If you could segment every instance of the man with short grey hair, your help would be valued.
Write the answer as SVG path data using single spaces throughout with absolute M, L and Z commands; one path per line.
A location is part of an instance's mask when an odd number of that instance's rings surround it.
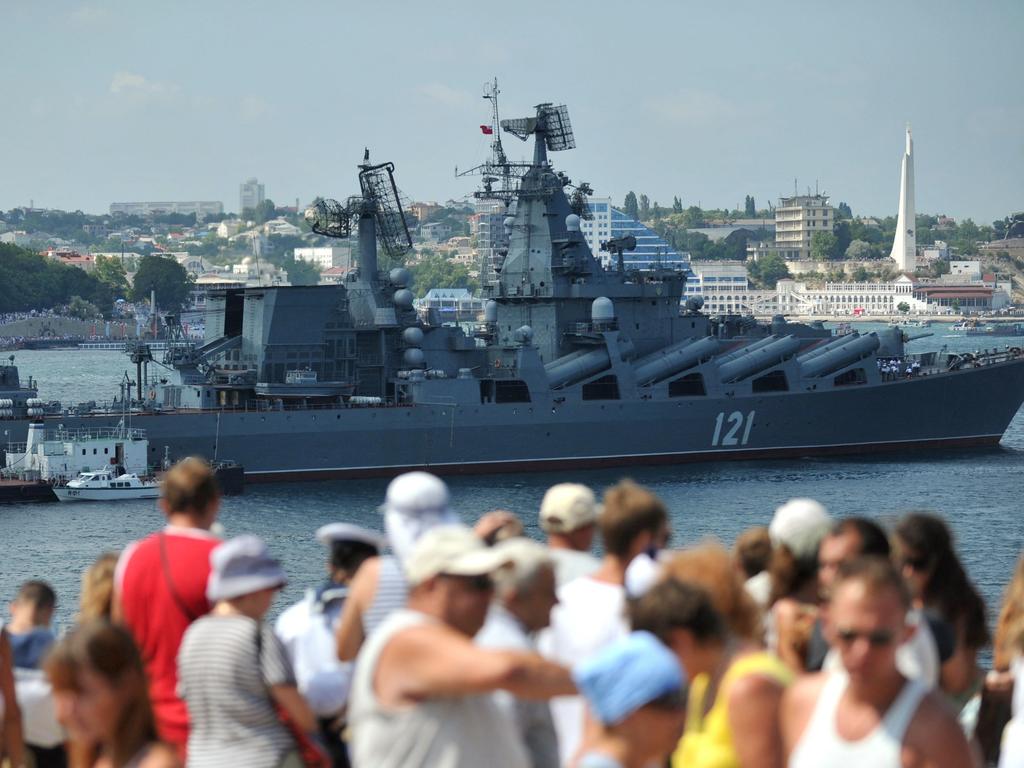
M 391 614 L 365 642 L 356 662 L 349 712 L 354 764 L 379 768 L 479 768 L 525 768 L 529 761 L 508 720 L 488 695 L 500 688 L 518 696 L 543 699 L 575 692 L 568 669 L 527 651 L 487 649 L 474 645 L 472 639 L 483 626 L 494 589 L 491 575 L 511 559 L 499 549 L 489 548 L 467 527 L 459 525 L 439 525 L 418 539 L 404 565 L 410 595 L 405 608 Z
M 484 627 L 476 637 L 478 646 L 536 652 L 534 633 L 548 626 L 552 609 L 557 602 L 554 563 L 547 547 L 525 538 L 511 538 L 494 548 L 508 559 L 508 565 L 494 573 L 495 593 Z M 493 693 L 494 700 L 515 724 L 534 768 L 559 768 L 558 741 L 547 702 L 518 698 L 504 690 Z
M 556 580 L 559 587 L 577 578 L 591 574 L 599 567 L 600 561 L 590 553 L 595 535 L 597 522 L 601 509 L 592 490 L 584 485 L 575 483 L 561 483 L 551 487 L 545 494 L 541 503 L 539 515 L 540 526 L 547 536 L 550 554 L 555 566 Z

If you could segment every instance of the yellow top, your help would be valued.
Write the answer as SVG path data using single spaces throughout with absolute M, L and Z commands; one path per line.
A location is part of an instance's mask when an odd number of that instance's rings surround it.
M 710 677 L 706 674 L 699 675 L 692 681 L 689 693 L 687 718 L 685 731 L 671 760 L 672 768 L 740 768 L 728 719 L 728 704 L 730 689 L 736 681 L 751 675 L 761 675 L 777 681 L 785 687 L 793 680 L 793 673 L 775 656 L 766 652 L 757 652 L 742 656 L 730 666 L 723 677 L 713 704 L 705 716 L 703 712 Z

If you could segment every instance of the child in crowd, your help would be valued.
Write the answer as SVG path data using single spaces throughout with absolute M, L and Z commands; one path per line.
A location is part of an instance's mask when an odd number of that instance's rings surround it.
M 123 628 L 103 620 L 97 620 L 79 626 L 60 640 L 45 660 L 45 670 L 53 686 L 57 718 L 68 729 L 70 764 L 73 768 L 92 766 L 130 766 L 134 768 L 176 768 L 180 765 L 173 750 L 158 742 L 153 713 L 148 698 L 142 660 L 130 634 Z
M 22 584 L 16 597 L 10 604 L 11 621 L 6 627 L 10 637 L 14 667 L 25 669 L 38 669 L 44 655 L 55 640 L 55 636 L 50 627 L 56 603 L 55 591 L 44 581 L 32 580 Z

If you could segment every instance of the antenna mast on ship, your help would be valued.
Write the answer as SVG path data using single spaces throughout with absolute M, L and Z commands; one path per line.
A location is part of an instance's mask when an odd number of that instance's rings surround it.
M 502 125 L 500 120 L 498 98 L 500 91 L 496 77 L 493 81 L 485 84 L 483 98 L 491 102 L 491 124 L 479 126 L 484 133 L 492 136 L 491 147 L 491 157 L 482 164 L 461 172 L 456 168 L 455 177 L 463 177 L 473 175 L 482 175 L 482 188 L 474 192 L 474 198 L 501 200 L 509 205 L 517 198 L 520 180 L 529 170 L 532 164 L 528 162 L 510 161 L 505 153 L 501 140 Z

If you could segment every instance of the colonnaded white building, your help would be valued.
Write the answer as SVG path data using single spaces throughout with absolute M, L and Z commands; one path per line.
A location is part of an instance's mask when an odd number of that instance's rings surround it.
M 756 314 L 772 314 L 853 316 L 870 315 L 889 316 L 900 313 L 899 304 L 906 304 L 910 313 L 934 312 L 935 308 L 914 295 L 915 283 L 911 278 L 902 275 L 890 282 L 862 282 L 838 283 L 826 282 L 822 287 L 809 287 L 806 283 L 788 279 L 779 280 L 774 291 L 758 291 L 750 309 Z

